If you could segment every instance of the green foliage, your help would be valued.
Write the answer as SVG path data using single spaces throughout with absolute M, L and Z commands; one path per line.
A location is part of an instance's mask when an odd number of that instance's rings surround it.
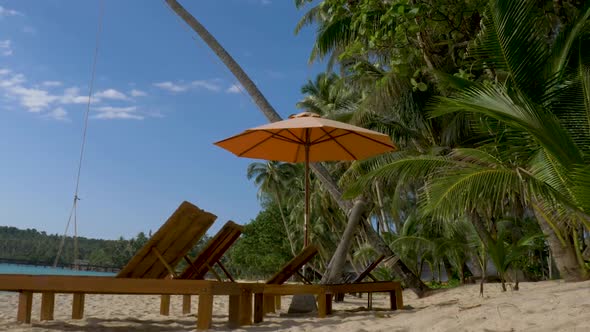
M 14 227 L 0 226 L 0 259 L 15 260 L 35 264 L 53 265 L 61 240 L 61 236 L 57 234 L 49 234 L 32 229 L 21 230 Z M 83 237 L 78 237 L 79 260 L 86 261 L 91 265 L 120 268 L 124 266 L 140 247 L 147 243 L 147 236 L 141 231 L 136 237 L 128 240 L 121 237 L 117 240 L 111 240 L 91 239 Z M 73 248 L 74 244 L 72 237 L 66 237 L 59 264 L 72 264 L 74 252 Z
M 278 207 L 271 205 L 259 213 L 257 217 L 245 226 L 242 236 L 231 248 L 226 256 L 228 263 L 228 267 L 238 278 L 257 279 L 263 279 L 267 278 L 280 269 L 280 267 L 292 258 L 284 228 L 281 224 Z
M 470 244 L 461 249 L 454 245 L 452 232 L 437 232 L 428 224 L 442 224 L 441 230 L 466 222 L 474 224 L 481 240 L 495 252 L 489 254 L 504 271 L 507 264 L 540 275 L 546 270 L 544 240 L 534 237 L 542 225 L 550 246 L 555 236 L 561 245 L 575 251 L 582 270 L 588 267 L 581 254 L 588 246 L 586 239 L 590 224 L 590 88 L 590 52 L 586 45 L 590 39 L 590 3 L 582 1 L 493 0 L 431 1 L 333 0 L 313 1 L 297 0 L 297 8 L 309 8 L 296 29 L 312 24 L 318 27 L 311 59 L 330 57 L 328 72 L 338 65 L 340 76 L 326 73 L 306 85 L 304 102 L 321 114 L 339 114 L 341 120 L 390 134 L 400 151 L 332 170 L 346 191 L 346 199 L 362 196 L 376 203 L 369 214 L 382 225 L 392 249 L 417 273 L 425 263 L 437 265 L 442 261 L 458 270 L 468 255 L 477 252 L 479 245 L 459 237 L 459 243 Z M 499 232 L 499 220 L 513 219 L 522 232 L 521 237 L 533 236 L 537 249 L 527 248 L 525 257 L 513 258 L 509 252 L 521 252 L 525 246 L 516 239 L 505 240 Z M 353 248 L 353 257 L 361 257 L 366 245 L 360 241 Z M 357 100 L 344 106 L 334 96 L 356 96 Z M 524 231 L 531 220 L 538 227 Z

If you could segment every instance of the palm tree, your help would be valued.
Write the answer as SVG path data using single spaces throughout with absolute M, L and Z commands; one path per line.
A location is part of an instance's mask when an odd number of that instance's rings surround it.
M 448 97 L 439 97 L 432 116 L 467 113 L 473 115 L 483 131 L 490 135 L 491 144 L 481 144 L 473 149 L 456 149 L 436 155 L 423 155 L 395 160 L 375 172 L 372 176 L 426 178 L 422 191 L 422 201 L 425 211 L 438 218 L 449 220 L 466 215 L 470 218 L 485 243 L 493 244 L 494 220 L 503 215 L 509 210 L 522 206 L 533 211 L 550 247 L 562 277 L 567 280 L 579 280 L 586 277 L 586 269 L 579 249 L 582 236 L 579 231 L 581 226 L 589 228 L 588 206 L 590 169 L 588 155 L 590 144 L 590 97 L 590 74 L 587 53 L 581 46 L 581 40 L 587 37 L 587 22 L 590 12 L 589 3 L 572 17 L 568 25 L 560 29 L 554 39 L 547 40 L 533 1 L 508 1 L 492 0 L 486 13 L 482 33 L 472 51 L 475 57 L 474 68 L 480 67 L 488 73 L 485 80 L 477 82 L 441 75 L 440 79 L 455 85 L 458 89 Z
M 339 116 L 345 115 L 354 108 L 360 99 L 355 90 L 346 87 L 343 80 L 337 75 L 333 73 L 321 73 L 316 76 L 314 81 L 309 80 L 301 89 L 301 93 L 305 95 L 303 99 L 295 105 L 299 108 L 314 112 L 322 116 L 339 119 Z
M 169 7 L 185 21 L 205 42 L 234 75 L 269 121 L 279 121 L 281 118 L 253 82 L 234 59 L 208 31 L 205 27 L 201 24 L 175 0 L 165 0 Z M 361 199 L 353 201 L 343 199 L 342 191 L 326 169 L 319 163 L 312 163 L 311 168 L 336 203 L 349 217 L 347 228 L 348 233 L 353 233 L 359 224 L 363 225 L 368 235 L 378 251 L 388 256 L 395 255 L 392 251 L 368 224 L 364 222 L 363 216 L 367 205 L 365 201 Z M 404 282 L 419 296 L 424 295 L 428 287 L 422 283 L 420 279 L 413 275 L 402 262 L 398 261 L 393 268 Z M 334 256 L 343 255 L 350 246 L 350 237 L 343 235 L 342 244 L 342 250 L 335 251 Z M 340 280 L 344 265 L 332 269 L 331 277 L 326 280 L 332 282 Z
M 292 254 L 296 257 L 298 250 L 294 241 L 292 232 L 285 214 L 285 209 L 284 198 L 295 178 L 300 173 L 294 164 L 271 161 L 265 163 L 257 162 L 250 164 L 247 169 L 247 175 L 248 179 L 253 179 L 255 184 L 259 187 L 259 198 L 261 199 L 266 195 L 271 195 L 274 200 L 277 204 L 280 212 L 282 222 L 286 232 Z

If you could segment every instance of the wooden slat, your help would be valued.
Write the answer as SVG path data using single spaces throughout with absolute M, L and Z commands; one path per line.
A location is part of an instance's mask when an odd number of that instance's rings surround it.
M 42 293 L 41 303 L 40 320 L 42 321 L 49 320 L 53 320 L 54 318 L 55 293 L 51 292 L 46 292 Z
M 290 261 L 279 271 L 271 278 L 267 282 L 267 284 L 282 284 L 295 274 L 301 267 L 307 263 L 318 253 L 318 249 L 313 245 L 309 245 L 298 255 Z
M 72 307 L 72 319 L 82 319 L 84 315 L 85 295 L 84 293 L 77 292 L 73 294 Z
M 237 224 L 232 221 L 228 221 L 207 244 L 193 260 L 191 265 L 186 267 L 184 271 L 180 275 L 180 279 L 203 279 L 208 271 L 212 270 L 211 267 L 220 260 L 225 253 L 240 236 L 243 231 L 243 226 Z
M 401 287 L 400 288 L 400 289 L 390 292 L 390 306 L 392 310 L 404 309 L 403 308 L 403 299 Z
M 327 295 L 324 293 L 322 293 L 317 296 L 318 312 L 318 316 L 319 318 L 323 318 L 326 317 L 327 313 Z
M 270 313 L 274 313 L 275 311 L 275 296 L 273 295 L 264 295 L 263 300 L 263 309 L 265 314 Z
M 231 282 L 235 282 L 235 280 L 231 275 L 227 269 L 225 267 L 219 259 L 216 263 L 222 270 L 228 279 L 230 279 Z
M 399 282 L 390 281 L 386 282 L 370 282 L 351 284 L 349 284 L 325 285 L 332 290 L 333 293 L 343 293 L 366 292 L 386 292 L 394 290 L 400 289 L 401 286 Z
M 177 209 L 172 215 L 136 254 L 132 258 L 124 268 L 119 273 L 116 277 L 123 278 L 164 278 L 168 273 L 167 269 L 152 252 L 152 248 L 157 248 L 170 266 L 174 267 L 178 262 L 198 241 L 206 232 L 216 219 L 216 216 L 197 207 L 190 203 L 185 201 Z
M 321 285 L 312 285 L 290 284 L 277 285 L 271 284 L 267 284 L 264 288 L 263 294 L 268 295 L 284 295 L 307 294 L 311 294 L 330 293 L 332 288 Z
M 169 274 L 176 278 L 177 276 L 176 272 L 174 270 L 167 262 L 159 251 L 156 247 L 151 247 L 152 251 L 160 261 L 166 268 Z
M 263 321 L 264 314 L 263 299 L 263 294 L 261 293 L 255 293 L 254 296 L 254 319 L 253 319 L 255 324 Z
M 21 291 L 19 295 L 19 300 L 17 314 L 17 321 L 24 323 L 31 323 L 31 313 L 32 309 L 33 293 L 30 291 Z
M 229 326 L 231 328 L 236 328 L 240 326 L 240 316 L 241 312 L 240 307 L 241 303 L 240 299 L 241 295 L 230 295 L 229 298 L 229 310 L 228 314 Z
M 199 297 L 198 309 L 197 324 L 197 330 L 206 330 L 210 328 L 212 319 L 213 307 L 213 295 L 209 294 L 200 294 Z
M 180 295 L 210 293 L 216 295 L 228 295 L 241 294 L 241 289 L 238 283 L 220 283 L 215 281 L 201 280 L 159 279 L 127 278 L 122 278 L 87 276 L 63 276 L 41 275 L 18 275 L 0 274 L 0 291 L 18 291 L 41 292 L 69 293 L 108 294 L 175 294 Z M 256 283 L 251 286 L 255 287 Z
M 253 304 L 252 291 L 248 289 L 243 289 L 240 298 L 240 325 L 252 325 L 252 310 Z
M 381 255 L 379 258 L 374 261 L 361 272 L 353 282 L 353 283 L 357 283 L 361 282 L 368 276 L 370 276 L 370 273 L 385 259 L 385 255 Z
M 182 312 L 184 314 L 190 314 L 191 312 L 191 295 L 183 295 Z
M 160 311 L 160 315 L 167 316 L 168 316 L 170 311 L 170 307 L 171 295 L 167 294 L 163 295 L 161 295 Z

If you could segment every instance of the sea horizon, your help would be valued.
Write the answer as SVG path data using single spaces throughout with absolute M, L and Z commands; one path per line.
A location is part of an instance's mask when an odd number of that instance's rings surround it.
M 17 274 L 40 275 L 66 275 L 89 276 L 115 276 L 117 273 L 110 272 L 88 271 L 77 270 L 66 268 L 57 267 L 35 266 L 33 265 L 0 263 L 0 274 Z

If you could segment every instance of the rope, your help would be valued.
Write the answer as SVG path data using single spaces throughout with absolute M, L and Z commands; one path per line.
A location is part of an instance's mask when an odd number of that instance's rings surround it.
M 104 0 L 100 0 L 98 27 L 96 35 L 96 39 L 91 72 L 91 78 L 89 84 L 87 107 L 85 111 L 81 146 L 80 151 L 75 185 L 74 196 L 72 207 L 60 245 L 54 263 L 54 267 L 56 267 L 64 245 L 66 236 L 72 219 L 74 219 L 74 262 L 76 263 L 78 252 L 77 225 L 77 202 L 79 199 L 79 187 L 86 143 L 89 116 L 96 73 L 96 68 L 102 30 L 104 14 Z

